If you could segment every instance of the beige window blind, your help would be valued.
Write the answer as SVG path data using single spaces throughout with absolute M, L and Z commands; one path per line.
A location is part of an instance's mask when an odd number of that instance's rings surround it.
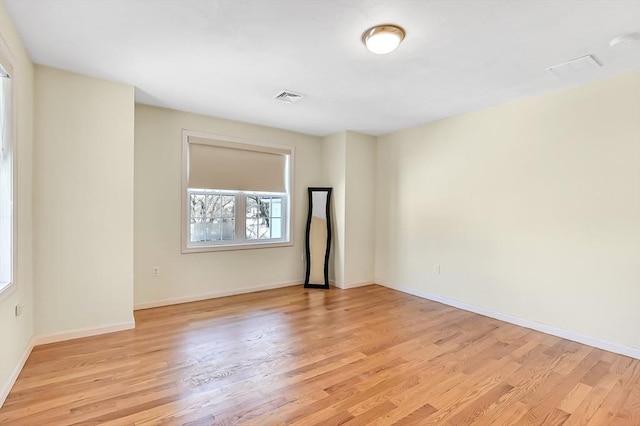
M 225 141 L 221 141 L 189 136 L 188 167 L 188 188 L 284 193 L 287 193 L 287 157 L 291 152 L 285 149 L 260 146 Z

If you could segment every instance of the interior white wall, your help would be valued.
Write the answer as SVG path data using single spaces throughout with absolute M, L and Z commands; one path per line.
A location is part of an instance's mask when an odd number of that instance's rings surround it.
M 0 298 L 0 406 L 3 401 L 22 364 L 24 356 L 30 345 L 30 341 L 33 335 L 33 322 L 34 308 L 33 304 L 32 211 L 32 174 L 33 122 L 33 66 L 27 53 L 13 24 L 6 13 L 2 2 L 0 2 L 0 36 L 6 43 L 15 61 L 13 94 L 16 99 L 17 110 L 15 136 L 16 147 L 15 151 L 16 181 L 17 188 L 13 198 L 17 210 L 14 217 L 17 227 L 16 241 L 17 245 L 15 275 L 16 288 L 9 296 Z M 14 309 L 17 304 L 24 304 L 24 310 L 21 316 L 15 317 Z
M 307 212 L 307 186 L 318 186 L 321 182 L 322 147 L 320 138 L 289 131 L 142 105 L 136 105 L 135 153 L 135 303 L 139 308 L 177 301 L 209 297 L 303 282 L 304 265 L 300 257 L 303 252 Z M 272 248 L 181 254 L 181 157 L 182 129 L 198 131 L 265 142 L 295 146 L 293 234 L 293 246 Z M 152 277 L 153 266 L 160 267 L 159 277 Z
M 96 328 L 133 324 L 133 215 L 134 87 L 46 67 L 37 66 L 35 74 L 34 228 L 36 331 L 40 336 Z
M 339 132 L 325 137 L 322 141 L 323 151 L 323 180 L 328 187 L 332 187 L 331 214 L 332 239 L 331 243 L 329 273 L 331 282 L 339 287 L 344 287 L 345 277 L 345 259 L 346 253 L 345 249 L 346 193 L 346 132 Z
M 377 157 L 377 223 L 376 278 L 381 282 L 419 292 L 437 295 L 632 348 L 640 347 L 640 73 L 620 77 L 459 116 L 379 137 Z M 441 265 L 441 274 L 435 273 L 434 265 Z
M 375 188 L 376 144 L 377 140 L 375 137 L 349 131 L 346 134 L 346 156 L 345 173 L 346 177 L 345 232 L 345 267 L 344 286 L 349 287 L 374 283 L 375 236 L 376 231 L 375 224 Z

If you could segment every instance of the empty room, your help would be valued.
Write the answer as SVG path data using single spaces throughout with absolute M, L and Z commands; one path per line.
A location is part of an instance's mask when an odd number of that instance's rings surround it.
M 640 425 L 640 0 L 429 0 L 419 1 L 261 0 L 0 0 L 0 425 L 480 425 Z

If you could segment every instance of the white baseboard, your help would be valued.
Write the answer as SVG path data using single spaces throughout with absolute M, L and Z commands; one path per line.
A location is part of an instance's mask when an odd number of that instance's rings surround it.
M 127 330 L 135 328 L 135 320 L 107 326 L 86 328 L 70 331 L 37 336 L 34 339 L 35 346 L 80 338 Z
M 376 283 L 375 281 L 367 281 L 351 283 L 345 283 L 339 284 L 332 280 L 330 280 L 330 285 L 342 289 L 347 289 L 360 287 L 370 285 L 372 285 Z
M 373 281 L 364 281 L 360 282 L 350 283 L 346 283 L 340 288 L 346 289 L 355 288 L 370 285 L 375 284 L 375 282 Z
M 640 359 L 640 349 L 606 341 L 591 337 L 553 326 L 495 311 L 438 295 L 402 286 L 397 286 L 380 279 L 376 279 L 376 283 L 392 289 L 423 298 L 496 319 L 566 339 L 630 357 Z
M 237 289 L 221 291 L 193 296 L 189 296 L 148 302 L 139 303 L 134 305 L 134 310 L 139 310 L 152 308 L 171 305 L 198 301 L 210 299 L 230 296 L 254 292 L 298 285 L 302 285 L 302 281 L 290 281 L 286 282 L 274 283 L 251 287 L 246 287 Z
M 29 342 L 17 364 L 15 366 L 7 380 L 7 382 L 0 389 L 0 408 L 2 407 L 11 390 L 23 368 L 31 352 L 35 345 L 35 338 L 32 338 Z

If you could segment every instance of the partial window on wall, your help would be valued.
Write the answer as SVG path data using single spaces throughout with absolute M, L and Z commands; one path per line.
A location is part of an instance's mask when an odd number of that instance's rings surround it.
M 7 294 L 14 284 L 14 263 L 15 259 L 14 226 L 14 162 L 13 117 L 13 101 L 12 96 L 13 68 L 8 56 L 8 50 L 2 39 L 0 39 L 0 295 Z
M 184 130 L 183 134 L 182 225 L 182 253 L 209 251 L 245 249 L 284 246 L 291 246 L 291 203 L 294 148 L 290 146 L 262 143 Z

